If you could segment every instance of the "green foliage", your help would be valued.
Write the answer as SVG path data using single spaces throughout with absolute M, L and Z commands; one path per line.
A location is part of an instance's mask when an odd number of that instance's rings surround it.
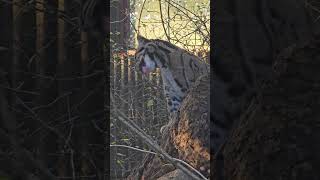
M 128 138 L 122 138 L 121 140 L 125 142 L 127 142 L 131 140 Z
M 151 99 L 147 101 L 147 107 L 150 107 L 154 105 L 154 101 Z
M 1 176 L 0 174 L 0 180 L 10 180 L 10 178 L 6 176 L 1 175 L 3 176 Z
M 118 165 L 123 166 L 124 162 L 123 160 L 118 159 L 117 162 Z

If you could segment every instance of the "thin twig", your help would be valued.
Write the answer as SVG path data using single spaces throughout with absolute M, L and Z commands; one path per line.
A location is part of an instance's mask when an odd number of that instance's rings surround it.
M 138 22 L 138 33 L 137 33 L 139 36 L 140 32 L 140 24 L 141 20 L 142 12 L 144 8 L 146 0 L 144 0 L 143 4 L 142 5 L 142 6 L 139 17 Z
M 146 150 L 144 150 L 137 148 L 125 145 L 110 145 L 110 147 L 122 147 L 132 149 L 138 151 L 147 153 L 157 155 L 157 153 L 155 152 L 150 151 Z M 172 157 L 173 160 L 174 158 L 174 160 L 179 162 L 185 165 L 194 171 L 200 176 L 204 179 L 206 179 L 206 177 L 205 177 L 197 170 L 186 162 L 180 159 L 179 159 Z
M 161 22 L 163 23 L 161 23 L 166 36 L 168 41 L 170 42 L 170 38 L 165 27 L 165 23 L 163 19 L 162 8 L 161 4 L 161 0 L 157 0 L 159 1 L 159 6 L 160 14 Z
M 119 111 L 117 107 L 113 107 L 115 108 L 114 109 L 118 114 L 117 119 L 127 126 L 145 141 L 149 146 L 149 147 L 153 149 L 162 157 L 173 164 L 176 167 L 180 169 L 191 177 L 197 180 L 200 180 L 200 178 L 195 173 L 192 172 L 184 166 L 182 165 L 180 161 L 177 161 L 164 151 L 162 149 L 159 145 L 153 142 L 152 138 L 143 131 L 139 126 L 134 123 L 120 111 Z M 114 106 L 115 102 L 113 98 L 113 97 L 112 93 L 110 97 L 111 98 L 111 102 L 112 102 Z M 201 174 L 202 179 L 208 180 L 202 175 Z

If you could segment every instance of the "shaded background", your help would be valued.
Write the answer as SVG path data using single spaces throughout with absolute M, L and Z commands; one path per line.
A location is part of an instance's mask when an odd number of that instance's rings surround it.
M 107 124 L 104 110 L 105 64 L 103 46 L 103 38 L 99 37 L 99 28 L 91 32 L 94 26 L 101 26 L 101 22 L 98 16 L 104 5 L 102 1 L 44 0 L 31 1 L 27 0 L 16 0 L 10 1 L 2 0 L 0 4 L 0 109 L 1 116 L 0 121 L 0 179 L 56 179 L 56 177 L 66 179 L 100 179 L 107 178 L 108 164 L 108 155 L 105 149 L 106 130 Z M 89 33 L 80 30 L 80 24 L 82 29 L 91 29 Z

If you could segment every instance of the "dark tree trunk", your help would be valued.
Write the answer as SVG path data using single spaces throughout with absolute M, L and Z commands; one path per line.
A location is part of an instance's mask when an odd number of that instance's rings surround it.
M 0 33 L 2 34 L 0 37 L 0 45 L 1 49 L 0 54 L 2 60 L 0 62 L 0 66 L 1 74 L 4 78 L 8 80 L 10 76 L 9 71 L 11 67 L 13 48 L 13 39 L 12 41 L 13 33 L 13 20 L 12 11 L 13 9 L 11 4 L 4 2 L 0 2 Z M 0 82 L 2 86 L 7 86 L 9 85 L 3 82 L 5 81 Z
M 82 40 L 86 40 L 82 46 L 82 58 L 81 66 L 83 78 L 81 80 L 81 90 L 77 99 L 81 100 L 79 107 L 80 122 L 79 133 L 77 136 L 77 140 L 80 144 L 81 164 L 86 174 L 95 174 L 99 179 L 103 179 L 105 171 L 104 162 L 104 148 L 92 147 L 92 144 L 96 144 L 103 145 L 105 141 L 106 124 L 105 123 L 104 99 L 102 98 L 104 95 L 104 87 L 107 83 L 104 78 L 104 64 L 105 58 L 103 52 L 102 40 L 97 38 L 86 33 L 82 35 Z M 92 166 L 90 161 L 94 161 L 96 168 Z
M 315 180 L 320 178 L 319 168 L 320 158 L 319 154 L 320 148 L 320 144 L 318 143 L 320 136 L 320 116 L 319 112 L 320 104 L 320 90 L 319 86 L 320 82 L 320 52 L 319 54 L 320 42 L 318 37 L 317 39 L 304 45 L 294 46 L 287 49 L 281 54 L 280 58 L 276 60 L 274 68 L 272 81 L 265 83 L 260 99 L 255 99 L 253 105 L 235 128 L 223 150 L 224 160 L 224 174 L 225 180 L 239 179 L 240 180 L 254 180 L 259 179 L 263 180 L 272 179 L 276 180 L 307 179 Z M 213 177 L 217 175 L 213 167 Z
M 277 58 L 287 47 L 309 41 L 314 35 L 319 33 L 319 26 L 309 14 L 310 8 L 306 7 L 303 1 L 257 1 L 253 0 L 242 3 L 232 0 L 227 1 L 217 1 L 214 7 L 216 11 L 214 33 L 216 38 L 215 45 L 216 49 L 212 68 L 226 67 L 242 61 L 252 62 L 254 67 L 253 71 L 262 90 L 262 96 L 257 103 L 250 106 L 241 116 L 241 121 L 235 124 L 230 138 L 221 150 L 223 159 L 213 157 L 211 172 L 214 179 L 221 179 L 221 175 L 225 179 L 308 179 L 313 178 L 317 179 L 311 167 L 307 164 L 310 174 L 303 170 L 295 170 L 295 166 L 301 162 L 305 162 L 304 155 L 313 150 L 314 146 L 309 149 L 302 141 L 306 143 L 310 140 L 296 127 L 303 126 L 313 132 L 316 126 L 312 126 L 320 116 L 310 115 L 312 124 L 306 120 L 309 116 L 303 115 L 305 105 L 296 103 L 308 101 L 308 96 L 301 95 L 300 87 L 311 88 L 313 79 L 309 77 L 303 80 L 305 74 L 309 74 L 309 56 L 314 53 L 308 50 L 304 53 L 300 50 L 299 59 L 301 66 L 305 66 L 298 71 L 296 61 L 286 62 Z M 282 67 L 288 65 L 288 70 L 275 70 L 279 75 L 271 71 L 273 65 Z M 213 98 L 212 99 L 212 109 L 216 106 Z M 318 106 L 314 104 L 316 106 L 309 107 L 311 111 Z M 262 83 L 263 81 L 272 82 L 267 84 Z M 234 61 L 236 58 L 241 61 Z
M 56 179 L 56 176 L 78 178 L 77 176 L 91 176 L 97 179 L 103 179 L 105 168 L 105 149 L 99 147 L 105 147 L 105 131 L 104 94 L 103 87 L 106 83 L 103 76 L 104 62 L 102 47 L 103 39 L 87 38 L 80 38 L 78 19 L 80 7 L 79 2 L 62 0 L 56 1 L 42 1 L 16 0 L 12 1 L 0 2 L 0 30 L 1 34 L 0 41 L 0 127 L 1 153 L 0 174 L 16 179 Z M 102 6 L 94 9 L 104 9 Z M 91 144 L 95 145 L 94 149 Z

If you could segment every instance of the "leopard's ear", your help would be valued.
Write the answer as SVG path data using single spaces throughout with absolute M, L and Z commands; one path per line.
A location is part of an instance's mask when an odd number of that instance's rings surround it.
M 150 40 L 145 38 L 146 37 L 140 36 L 142 35 L 137 35 L 137 38 L 139 46 L 143 45 L 149 42 L 150 42 Z

